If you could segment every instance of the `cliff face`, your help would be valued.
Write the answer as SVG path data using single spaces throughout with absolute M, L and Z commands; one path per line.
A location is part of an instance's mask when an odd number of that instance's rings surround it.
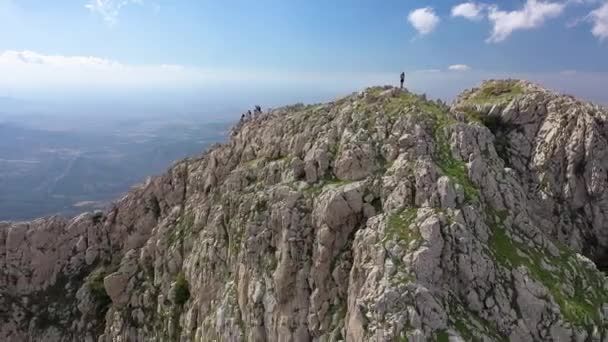
M 228 144 L 213 147 L 203 156 L 180 161 L 165 174 L 133 190 L 108 212 L 85 214 L 69 221 L 53 217 L 24 223 L 0 223 L 0 340 L 13 341 L 282 341 L 507 340 L 608 341 L 608 281 L 592 261 L 604 268 L 608 251 L 608 134 L 606 109 L 558 95 L 523 81 L 491 81 L 461 95 L 451 108 L 395 88 L 373 88 L 327 104 L 287 107 L 274 110 L 236 127 Z

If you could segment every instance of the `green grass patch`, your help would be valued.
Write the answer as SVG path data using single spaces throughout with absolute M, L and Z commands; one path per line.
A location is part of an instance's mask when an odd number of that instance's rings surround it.
M 566 320 L 577 326 L 588 327 L 593 321 L 598 327 L 603 325 L 599 314 L 600 306 L 608 300 L 608 295 L 603 293 L 602 280 L 591 272 L 572 267 L 572 262 L 576 263 L 574 253 L 564 252 L 556 258 L 543 250 L 536 249 L 515 241 L 508 236 L 502 223 L 499 220 L 492 225 L 493 233 L 490 244 L 494 256 L 499 263 L 510 269 L 525 266 L 532 277 L 543 284 L 549 291 L 556 302 L 560 306 L 561 312 Z M 576 277 L 573 295 L 569 295 L 561 288 L 562 280 L 565 276 L 565 270 L 570 270 Z M 582 277 L 594 284 L 590 292 L 582 288 Z M 555 267 L 558 271 L 549 271 L 542 267 L 543 262 Z
M 290 164 L 295 158 L 293 155 L 289 154 L 288 155 L 276 157 L 268 160 L 272 162 L 277 162 L 281 163 Z
M 107 293 L 105 289 L 103 280 L 110 272 L 104 267 L 100 267 L 92 272 L 86 281 L 86 285 L 91 295 L 95 301 L 99 306 L 106 306 L 110 304 L 111 300 Z
M 479 199 L 479 192 L 475 185 L 468 176 L 466 164 L 453 157 L 450 148 L 448 133 L 446 131 L 448 127 L 456 122 L 456 120 L 447 114 L 442 112 L 435 114 L 435 120 L 434 135 L 437 148 L 436 155 L 436 161 L 443 174 L 447 176 L 457 183 L 463 186 L 466 201 L 469 202 Z
M 467 122 L 472 123 L 476 123 L 483 124 L 483 120 L 481 114 L 477 111 L 473 109 L 467 108 L 469 109 L 464 110 L 463 114 Z
M 418 209 L 416 208 L 408 208 L 399 213 L 393 214 L 388 217 L 387 226 L 387 233 L 391 238 L 395 238 L 400 241 L 404 242 L 409 245 L 410 242 L 421 239 L 420 232 L 416 229 L 412 229 L 411 225 L 412 225 L 416 218 Z
M 175 303 L 180 306 L 183 306 L 187 302 L 190 297 L 189 283 L 188 283 L 183 272 L 180 272 L 177 276 L 175 282 L 174 294 L 175 296 Z
M 461 336 L 465 341 L 472 341 L 474 340 L 472 332 L 464 321 L 460 319 L 458 319 L 454 322 L 454 326 Z
M 449 342 L 449 335 L 447 331 L 448 330 L 441 330 L 437 332 L 436 337 L 436 341 L 439 342 Z
M 467 168 L 465 163 L 454 158 L 451 152 L 446 129 L 453 119 L 452 118 L 438 118 L 437 126 L 435 130 L 435 136 L 437 148 L 437 156 L 436 161 L 443 174 L 447 176 L 457 183 L 463 186 L 465 198 L 466 202 L 469 202 L 479 199 L 479 192 L 475 185 L 468 176 Z
M 314 184 L 316 185 L 312 185 L 302 191 L 302 192 L 305 196 L 315 198 L 322 193 L 323 189 L 323 187 L 318 185 L 319 184 Z
M 383 91 L 388 90 L 383 87 L 378 86 L 374 87 L 368 88 L 367 92 L 373 96 L 379 96 Z
M 474 104 L 506 104 L 513 100 L 515 97 L 524 93 L 523 87 L 515 80 L 500 80 L 496 81 L 489 81 L 484 83 L 481 87 L 468 101 Z
M 335 178 L 332 179 L 327 181 L 325 184 L 326 187 L 330 187 L 335 188 L 341 187 L 348 184 L 352 183 L 354 181 L 348 180 L 342 180 Z
M 385 106 L 387 112 L 390 117 L 395 118 L 406 113 L 414 112 L 417 110 L 432 116 L 445 115 L 445 112 L 438 103 L 428 101 L 418 95 L 406 91 L 402 91 L 396 96 L 390 98 L 388 103 Z
M 246 162 L 244 166 L 249 169 L 256 169 L 263 165 L 263 163 L 266 161 L 262 158 L 257 158 L 247 162 Z

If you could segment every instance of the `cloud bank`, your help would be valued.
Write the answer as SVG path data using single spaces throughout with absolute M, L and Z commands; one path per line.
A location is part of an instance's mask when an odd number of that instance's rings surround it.
M 434 12 L 433 8 L 429 7 L 425 7 L 414 10 L 408 15 L 408 20 L 413 27 L 417 30 L 420 35 L 425 35 L 433 31 L 438 25 L 440 21 L 439 17 Z

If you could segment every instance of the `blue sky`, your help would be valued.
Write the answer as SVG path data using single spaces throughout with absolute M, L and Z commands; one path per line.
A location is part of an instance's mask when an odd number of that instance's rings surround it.
M 0 0 L 0 72 L 7 76 L 0 83 L 0 96 L 29 96 L 33 94 L 55 94 L 60 90 L 67 96 L 75 92 L 103 93 L 127 89 L 144 94 L 143 90 L 186 92 L 194 93 L 199 89 L 232 89 L 244 83 L 237 94 L 248 100 L 247 92 L 265 96 L 269 102 L 277 89 L 281 101 L 296 100 L 295 94 L 307 94 L 304 99 L 335 95 L 378 83 L 394 82 L 394 76 L 404 69 L 410 88 L 447 98 L 487 77 L 524 77 L 544 83 L 551 87 L 608 104 L 608 95 L 597 87 L 608 87 L 608 0 L 519 0 L 472 2 L 444 0 L 429 1 L 409 0 L 258 0 L 202 0 L 196 1 L 174 0 Z M 284 89 L 292 89 L 289 97 Z

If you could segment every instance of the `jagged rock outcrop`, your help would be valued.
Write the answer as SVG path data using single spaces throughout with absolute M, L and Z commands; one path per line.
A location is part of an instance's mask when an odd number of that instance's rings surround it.
M 578 100 L 570 96 L 558 95 L 531 83 L 511 81 L 507 82 L 488 82 L 482 88 L 466 92 L 454 103 L 453 109 L 476 115 L 491 129 L 495 136 L 495 146 L 508 167 L 515 170 L 534 209 L 533 219 L 540 228 L 577 251 L 590 256 L 603 267 L 608 267 L 608 175 L 608 112 L 605 108 Z M 508 100 L 514 96 L 519 98 L 513 102 Z
M 227 144 L 215 146 L 201 156 L 177 162 L 167 173 L 135 189 L 106 212 L 85 214 L 73 219 L 48 218 L 25 223 L 0 223 L 0 341 L 352 341 L 501 340 L 608 341 L 608 281 L 595 265 L 604 266 L 608 248 L 606 128 L 607 110 L 521 81 L 491 81 L 461 95 L 450 107 L 392 87 L 372 88 L 330 103 L 279 108 L 235 127 Z

